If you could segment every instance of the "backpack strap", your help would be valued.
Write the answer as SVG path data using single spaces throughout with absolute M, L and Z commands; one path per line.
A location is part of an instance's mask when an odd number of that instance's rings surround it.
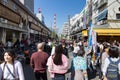
M 120 62 L 120 58 L 116 61 L 115 62 L 111 60 L 111 58 L 109 56 L 108 58 L 110 62 L 111 63 L 112 63 L 118 66 L 118 65 Z
M 108 58 L 111 64 L 112 62 L 113 64 L 113 62 L 110 58 L 109 56 Z
M 115 63 L 117 64 L 120 63 L 120 57 Z M 113 63 L 113 62 L 109 56 L 108 58 L 111 63 Z
M 5 65 L 6 67 L 10 73 L 13 77 L 14 79 L 15 77 L 15 80 L 16 80 L 16 73 L 15 76 L 11 71 L 7 64 L 6 63 L 5 61 L 3 68 L 2 75 L 2 79 L 0 80 L 4 80 L 4 75 Z M 13 63 L 14 74 L 15 72 L 15 67 Z
M 6 63 L 7 62 L 4 62 L 3 71 L 2 72 L 2 76 L 1 80 L 4 80 L 4 71 Z
M 120 62 L 120 58 L 119 58 L 116 63 L 119 64 Z
M 10 73 L 13 77 L 14 79 L 15 77 L 15 75 L 13 74 L 7 64 L 6 66 L 7 68 Z

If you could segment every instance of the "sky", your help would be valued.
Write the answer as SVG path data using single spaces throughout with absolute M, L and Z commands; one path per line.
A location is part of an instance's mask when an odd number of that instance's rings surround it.
M 85 6 L 86 0 L 34 0 L 34 12 L 35 14 L 38 13 L 38 9 L 40 8 L 42 13 L 44 17 L 44 21 L 47 27 L 49 27 L 49 28 L 53 26 L 54 24 L 54 14 L 56 14 L 56 26 L 59 32 L 60 30 L 61 32 L 64 23 L 68 21 L 68 16 L 72 17 L 76 14 L 80 13 L 81 11 Z

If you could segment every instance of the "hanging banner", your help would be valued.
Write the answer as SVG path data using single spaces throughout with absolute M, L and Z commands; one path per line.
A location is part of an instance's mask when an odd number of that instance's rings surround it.
M 92 27 L 92 22 L 90 22 L 90 24 L 88 25 L 90 25 L 88 33 L 88 42 L 90 47 L 92 47 L 92 30 L 93 32 Z
M 95 53 L 96 52 L 97 40 L 97 33 L 94 31 L 92 31 L 92 42 L 93 52 Z

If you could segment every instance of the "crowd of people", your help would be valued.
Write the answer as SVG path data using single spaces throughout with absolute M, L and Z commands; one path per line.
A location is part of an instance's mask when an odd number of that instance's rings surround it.
M 46 42 L 41 42 L 33 43 L 29 45 L 28 44 L 29 48 L 33 45 L 36 47 L 34 52 L 31 53 L 31 55 L 29 55 L 29 62 L 31 67 L 33 68 L 36 80 L 48 80 L 47 77 L 47 70 L 50 74 L 50 78 L 53 80 L 63 80 L 67 79 L 65 77 L 66 73 L 71 73 L 71 77 L 68 79 L 75 80 L 88 80 L 92 79 L 92 76 L 96 76 L 97 73 L 99 76 L 99 80 L 120 80 L 120 43 L 119 43 L 115 41 L 112 43 L 107 42 L 99 43 L 95 46 L 95 50 L 94 48 L 89 46 L 88 44 L 88 40 L 86 39 L 78 41 L 74 41 L 70 43 L 68 43 L 65 41 L 51 41 L 50 39 Z M 3 56 L 4 60 L 0 65 L 0 80 L 25 80 L 23 68 L 23 66 L 20 61 L 16 60 L 16 54 L 15 49 L 9 46 L 4 52 Z M 17 44 L 18 45 L 19 45 L 22 50 L 26 50 L 24 48 L 26 47 L 23 43 L 18 41 L 14 46 L 18 48 Z M 69 54 L 71 54 L 73 55 L 72 60 L 71 62 L 69 61 L 70 57 Z M 0 42 L 0 47 L 3 46 L 2 42 L 1 44 Z M 71 67 L 69 68 L 70 65 Z
M 79 55 L 79 50 L 80 52 L 83 48 L 81 48 L 81 45 L 85 46 L 84 47 L 85 54 L 83 55 L 85 56 L 83 56 L 87 64 L 87 69 L 86 67 L 87 72 L 87 76 L 88 80 L 92 78 L 92 76 L 96 76 L 96 72 L 99 76 L 99 80 L 119 80 L 120 78 L 120 71 L 119 73 L 120 69 L 120 43 L 119 43 L 115 41 L 111 43 L 108 42 L 98 43 L 97 44 L 95 47 L 95 50 L 88 45 L 88 41 L 84 40 L 84 41 L 81 41 L 77 43 L 77 47 L 75 42 L 75 45 L 74 50 L 76 50 L 72 53 L 76 56 L 77 55 Z M 82 64 L 83 62 L 82 63 L 80 62 L 78 63 Z M 79 79 L 77 80 L 81 80 L 83 79 Z M 76 80 L 78 79 L 73 79 Z M 82 42 L 82 44 L 80 43 Z M 77 61 L 76 59 L 75 61 Z M 74 58 L 73 59 L 74 61 Z

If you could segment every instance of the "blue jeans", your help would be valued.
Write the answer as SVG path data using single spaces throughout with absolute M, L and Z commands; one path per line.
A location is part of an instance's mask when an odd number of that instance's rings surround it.
M 64 75 L 55 74 L 54 78 L 51 79 L 54 80 L 65 80 L 65 75 L 63 74 Z

